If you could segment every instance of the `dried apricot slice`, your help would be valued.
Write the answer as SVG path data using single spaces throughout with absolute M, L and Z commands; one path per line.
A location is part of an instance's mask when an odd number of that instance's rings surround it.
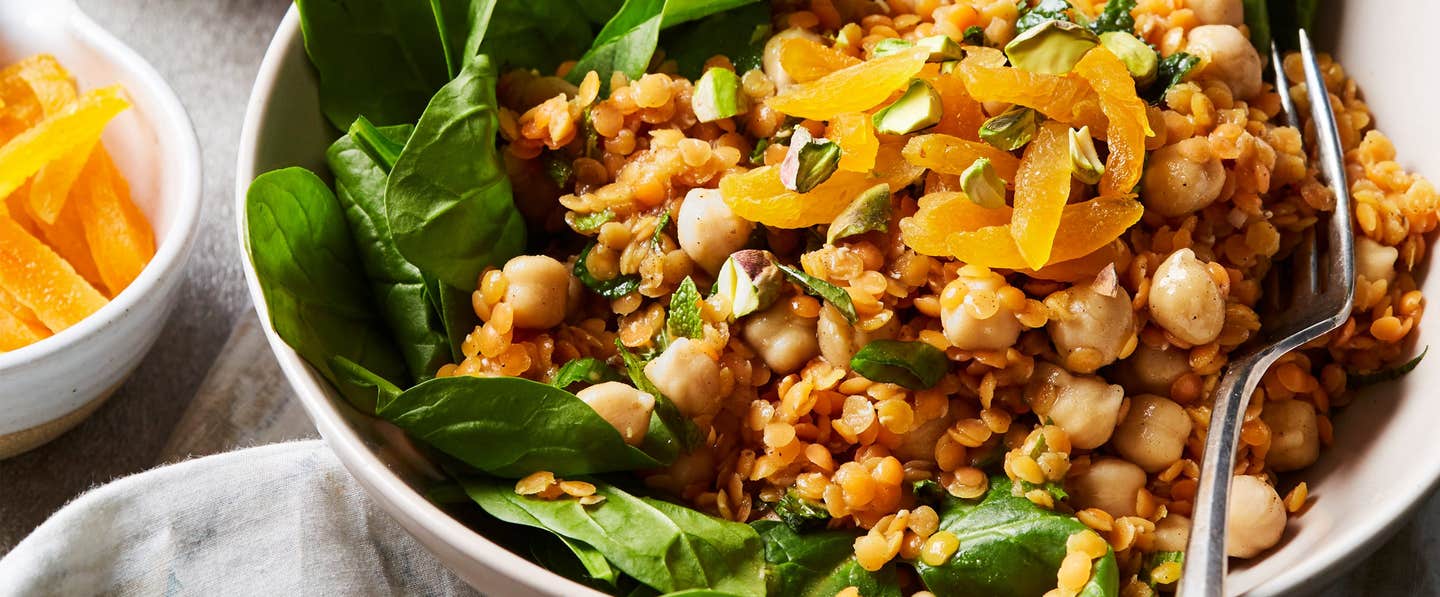
M 980 207 L 960 192 L 939 192 L 925 195 L 919 199 L 917 212 L 912 216 L 902 219 L 899 224 L 903 242 L 918 253 L 934 256 L 950 256 L 947 240 L 952 232 L 976 230 L 980 228 L 1007 224 L 1013 215 L 1009 207 L 991 208 Z
M 953 74 L 937 74 L 925 77 L 941 97 L 943 109 L 943 119 L 931 130 L 936 133 L 945 134 L 973 141 L 980 141 L 978 131 L 987 118 L 980 103 L 969 95 L 962 80 Z
M 98 131 L 94 136 L 40 169 L 33 178 L 29 195 L 32 215 L 43 224 L 54 224 L 68 196 L 69 190 L 87 160 L 91 147 L 100 140 Z M 46 117 L 54 116 L 75 100 L 77 92 L 68 72 L 50 55 L 41 54 L 24 59 L 19 63 L 20 69 L 18 75 L 31 89 L 40 103 Z
M 889 183 L 892 189 L 902 188 L 914 182 L 922 171 L 903 161 L 895 144 L 881 145 L 873 173 L 837 171 L 830 178 L 807 193 L 799 193 L 786 189 L 780 181 L 778 166 L 763 166 L 744 173 L 726 175 L 720 182 L 720 190 L 727 205 L 740 217 L 772 227 L 791 229 L 829 223 L 847 207 L 858 194 L 880 183 Z
M 51 332 L 35 317 L 33 312 L 26 308 L 7 293 L 0 289 L 0 352 L 18 349 L 50 336 Z
M 964 82 L 968 93 L 980 102 L 993 101 L 1017 104 L 1036 109 L 1051 119 L 1088 127 L 1097 133 L 1104 130 L 1106 121 L 1094 91 L 1082 80 L 1073 77 L 1029 72 L 1014 68 L 986 66 L 981 60 L 966 58 L 956 71 Z
M 1040 279 L 1067 282 L 1074 282 L 1092 278 L 1108 265 L 1115 264 L 1117 270 L 1121 270 L 1128 265 L 1131 257 L 1128 247 L 1120 240 L 1113 240 L 1095 251 L 1081 257 L 1048 265 L 1038 270 L 1027 272 L 1030 277 Z
M 839 169 L 855 172 L 867 172 L 874 168 L 879 147 L 879 142 L 873 129 L 872 119 L 863 113 L 853 112 L 838 115 L 830 121 L 827 130 L 827 137 L 840 145 L 842 152 L 838 165 Z
M 1126 66 L 1109 50 L 1101 46 L 1090 50 L 1075 66 L 1073 72 L 1087 81 L 1099 96 L 1101 108 L 1108 121 L 1107 134 L 1108 155 L 1104 174 L 1099 183 L 1100 197 L 1129 196 L 1141 178 L 1145 153 L 1145 137 L 1154 135 L 1149 126 L 1145 103 L 1138 98 L 1133 81 Z
M 1071 166 L 1066 126 L 1053 120 L 1043 124 L 1033 140 L 1027 146 L 1015 177 L 1013 205 L 1015 210 L 1011 231 L 1024 262 L 1032 269 L 1041 267 L 1050 261 L 1052 249 L 1063 212 L 1071 190 Z
M 97 146 L 91 155 L 75 188 L 74 199 L 78 204 L 85 237 L 91 248 L 100 276 L 112 297 L 121 293 L 141 272 L 154 254 L 155 243 L 153 231 L 144 215 L 131 200 L 128 185 L 113 164 L 104 147 Z
M 840 113 L 865 111 L 881 103 L 909 82 L 924 67 L 929 51 L 923 48 L 912 48 L 900 52 L 860 63 L 831 73 L 817 80 L 796 85 L 768 100 L 771 108 L 787 115 L 818 120 L 827 120 Z
M 779 48 L 780 63 L 786 74 L 799 83 L 805 83 L 819 79 L 833 72 L 861 63 L 860 59 L 849 55 L 839 50 L 809 39 L 795 37 L 784 40 Z
M 7 196 L 46 164 L 82 145 L 89 139 L 98 135 L 115 115 L 129 106 L 122 89 L 117 85 L 87 92 L 55 114 L 16 136 L 0 147 L 0 196 Z
M 1056 264 L 1080 258 L 1093 253 L 1120 236 L 1138 221 L 1143 213 L 1143 206 L 1136 200 L 1104 198 L 1065 206 L 1057 232 L 1053 251 L 1047 264 Z M 1034 269 L 1021 254 L 1019 247 L 1012 237 L 1013 223 L 1009 226 L 992 226 L 973 231 L 952 233 L 946 240 L 951 255 L 963 262 L 995 268 L 1020 270 Z
M 72 267 L 50 248 L 26 232 L 10 218 L 0 219 L 0 289 L 9 293 L 21 304 L 33 311 L 38 319 L 48 328 L 57 332 L 73 325 L 96 311 L 106 303 L 105 297 L 78 275 Z
M 913 165 L 948 174 L 962 174 L 976 159 L 989 158 L 999 176 L 1009 182 L 1014 181 L 1021 161 L 1013 155 L 988 144 L 943 134 L 927 134 L 912 137 L 906 144 L 903 151 L 904 158 Z
M 104 290 L 89 244 L 86 240 L 77 202 L 66 202 L 59 215 L 53 223 L 47 223 L 37 217 L 30 219 L 31 228 L 29 232 L 34 236 L 43 240 L 73 267 L 88 282 L 97 289 Z M 13 214 L 32 209 L 32 202 L 27 198 L 33 190 L 34 184 L 33 179 L 13 192 L 9 200 L 14 202 Z

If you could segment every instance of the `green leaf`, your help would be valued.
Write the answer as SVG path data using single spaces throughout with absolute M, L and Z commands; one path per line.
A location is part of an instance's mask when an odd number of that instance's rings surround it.
M 1298 50 L 1298 30 L 1304 28 L 1313 35 L 1315 19 L 1318 15 L 1320 0 L 1292 0 L 1275 2 L 1268 6 L 1268 24 L 1273 38 L 1282 50 Z M 1247 9 L 1247 23 L 1249 14 Z
M 1244 19 L 1250 34 L 1250 39 L 1264 61 L 1269 58 L 1272 39 L 1268 6 L 1267 0 L 1243 0 Z
M 973 25 L 966 28 L 963 33 L 963 42 L 965 45 L 984 46 L 986 41 L 984 33 L 984 29 L 977 25 Z
M 624 381 L 625 377 L 604 361 L 593 357 L 585 357 L 571 360 L 565 363 L 557 372 L 550 384 L 555 387 L 564 389 L 576 383 L 583 383 L 592 385 L 612 381 Z
M 393 169 L 386 190 L 386 211 L 392 233 L 401 254 L 425 273 L 455 288 L 472 288 L 485 267 L 499 264 L 520 253 L 525 243 L 525 225 L 512 199 L 510 183 L 496 148 L 498 121 L 495 93 L 496 73 L 487 57 L 482 56 L 466 66 L 462 73 L 438 92 L 427 107 Z
M 598 231 L 601 226 L 606 223 L 614 220 L 615 214 L 608 209 L 601 211 L 575 216 L 573 222 L 574 229 L 578 232 L 585 233 Z
M 1150 103 L 1155 105 L 1163 102 L 1165 95 L 1170 88 L 1182 82 L 1200 62 L 1198 57 L 1182 52 L 1178 52 L 1163 58 L 1158 62 L 1156 80 L 1140 95 Z
M 959 550 L 941 565 L 933 567 L 920 561 L 915 565 L 926 588 L 938 595 L 984 595 L 996 597 L 1032 597 L 1054 589 L 1056 572 L 1066 553 L 1066 542 L 1070 535 L 1089 529 L 1073 517 L 1040 508 L 1025 498 L 1011 495 L 1011 481 L 1003 475 L 992 477 L 989 491 L 981 501 L 947 498 L 940 510 L 940 529 L 954 533 L 959 540 Z M 1092 576 L 1080 594 L 1085 597 L 1115 597 L 1118 593 L 1118 568 L 1112 551 L 1092 564 Z
M 655 433 L 657 425 L 662 426 L 670 437 L 679 438 L 680 444 L 676 449 L 682 448 L 686 451 L 692 450 L 699 446 L 705 439 L 701 431 L 695 423 L 680 412 L 677 406 L 650 381 L 644 371 L 645 362 L 623 345 L 617 337 L 615 343 L 617 350 L 626 366 L 626 372 L 635 387 L 653 396 L 656 401 L 655 412 L 650 429 L 650 433 Z M 651 436 L 647 432 L 647 439 Z
M 244 238 L 272 323 L 278 335 L 328 380 L 356 407 L 367 412 L 373 411 L 374 390 L 349 383 L 331 370 L 331 357 L 344 357 L 396 385 L 410 382 L 406 365 L 376 307 L 339 201 L 318 177 L 304 168 L 289 168 L 263 173 L 252 182 L 246 196 Z
M 864 597 L 898 597 L 902 594 L 895 564 L 889 564 L 874 573 L 864 570 L 853 557 L 856 532 L 847 530 L 799 534 L 785 524 L 775 521 L 762 520 L 751 523 L 764 542 L 768 594 L 792 597 L 831 597 L 847 587 L 856 587 Z
M 318 74 L 322 110 L 334 128 L 344 130 L 362 113 L 382 126 L 415 122 L 434 93 L 450 79 L 434 15 L 428 3 L 415 1 L 398 2 L 389 0 L 296 0 L 307 53 Z
M 652 244 L 659 245 L 662 241 L 663 234 L 672 221 L 672 217 L 669 210 L 662 212 L 656 224 L 651 239 Z
M 894 383 L 913 390 L 920 390 L 932 388 L 943 378 L 949 364 L 946 354 L 925 342 L 915 341 L 873 340 L 861 348 L 852 358 L 850 364 L 853 370 L 870 380 L 885 383 Z
M 1412 359 L 1398 366 L 1369 373 L 1347 372 L 1347 386 L 1353 389 L 1397 379 L 1409 373 L 1415 369 L 1428 352 L 1428 345 L 1421 353 Z
M 385 321 L 406 361 L 411 381 L 428 380 L 443 364 L 454 361 L 457 343 L 450 338 L 442 311 L 437 308 L 433 290 L 438 288 L 427 281 L 422 272 L 399 253 L 389 227 L 385 211 L 385 194 L 388 172 L 382 160 L 397 154 L 413 128 L 407 125 L 377 129 L 362 117 L 351 126 L 352 134 L 341 137 L 326 152 L 327 162 L 334 177 L 337 198 L 343 207 L 368 281 L 378 307 L 377 311 Z M 468 311 L 466 323 L 473 327 L 474 311 Z
M 686 277 L 671 296 L 669 311 L 666 328 L 672 336 L 698 339 L 703 336 L 703 325 L 700 306 L 701 296 L 692 278 Z
M 591 242 L 578 256 L 572 270 L 574 275 L 586 286 L 604 298 L 613 299 L 620 298 L 637 290 L 641 281 L 639 275 L 635 274 L 618 275 L 608 280 L 601 281 L 591 275 L 586 264 L 589 255 L 595 246 L 596 242 Z
M 855 311 L 852 300 L 846 291 L 824 280 L 812 276 L 797 268 L 777 262 L 777 267 L 793 281 L 801 286 L 809 293 L 819 297 L 828 302 L 838 310 L 850 324 L 854 324 L 859 320 Z
M 1137 4 L 1136 0 L 1108 0 L 1099 16 L 1090 24 L 1090 28 L 1097 34 L 1114 31 L 1119 31 L 1134 34 L 1135 20 L 1131 13 L 1135 9 Z
M 434 379 L 417 385 L 377 409 L 377 414 L 407 431 L 413 437 L 480 470 L 500 477 L 518 478 L 543 469 L 564 476 L 654 468 L 674 460 L 674 452 L 666 448 L 675 442 L 653 423 L 639 449 L 625 443 L 618 431 L 579 398 L 565 390 L 521 378 L 486 378 L 464 376 Z
M 583 53 L 603 23 L 619 6 L 619 0 L 529 0 L 522 2 L 504 2 L 496 0 L 441 0 L 442 13 L 437 13 L 437 18 L 443 25 L 449 55 L 460 59 L 450 61 L 458 67 L 482 54 L 489 55 L 498 66 L 505 68 L 523 68 L 537 70 L 542 73 L 553 73 L 558 65 Z
M 766 595 L 761 539 L 749 525 L 716 519 L 691 509 L 655 499 L 636 496 L 595 479 L 596 493 L 606 500 L 587 507 L 572 499 L 544 500 L 517 495 L 509 485 L 492 479 L 465 479 L 461 481 L 471 498 L 492 516 L 508 522 L 540 528 L 596 548 L 613 566 L 658 591 L 679 591 L 689 589 L 709 589 L 745 596 Z
M 537 541 L 531 544 L 531 554 L 536 561 L 548 570 L 599 590 L 613 590 L 619 582 L 620 574 L 598 550 L 584 543 L 552 533 L 554 541 Z
M 362 410 L 367 414 L 373 414 L 380 405 L 389 404 L 403 391 L 391 382 L 346 358 L 338 356 L 332 356 L 328 362 L 334 374 L 346 384 L 372 392 L 373 396 L 367 397 L 362 401 L 370 407 Z
M 799 496 L 792 487 L 781 499 L 776 505 L 774 509 L 775 514 L 792 530 L 798 533 L 823 529 L 832 518 L 824 505 Z
M 592 69 L 598 73 L 603 89 L 607 89 L 613 71 L 624 72 L 632 81 L 646 72 L 658 45 L 661 30 L 751 3 L 756 0 L 626 0 L 595 37 L 590 49 L 583 55 L 566 78 L 577 85 Z
M 1143 561 L 1140 571 L 1138 575 L 1138 579 L 1148 584 L 1153 588 L 1159 586 L 1164 583 L 1157 583 L 1151 576 L 1152 572 L 1159 565 L 1169 562 L 1184 563 L 1184 551 L 1158 551 L 1146 554 Z
M 1016 23 L 1016 33 L 1018 34 L 1049 21 L 1056 20 L 1074 22 L 1073 16 L 1074 12 L 1067 0 L 1041 0 L 1038 4 L 1022 11 Z
M 763 49 L 771 31 L 769 5 L 761 3 L 746 6 L 714 15 L 664 31 L 659 45 L 665 49 L 667 58 L 676 60 L 681 75 L 693 80 L 703 75 L 705 62 L 713 56 L 722 55 L 730 59 L 735 72 L 742 75 L 750 70 L 760 69 Z

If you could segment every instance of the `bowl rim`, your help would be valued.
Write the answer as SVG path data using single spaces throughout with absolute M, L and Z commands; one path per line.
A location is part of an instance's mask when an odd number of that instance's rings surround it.
M 71 0 L 47 0 L 56 3 L 45 10 L 64 14 L 80 42 L 106 57 L 108 62 L 134 74 L 142 86 L 157 99 L 155 116 L 161 126 L 155 128 L 175 131 L 167 140 L 176 146 L 179 160 L 161 167 L 181 172 L 173 220 L 163 238 L 159 239 L 155 255 L 132 283 L 98 310 L 74 325 L 38 342 L 13 351 L 0 352 L 0 374 L 46 359 L 71 348 L 128 315 L 167 278 L 181 275 L 197 233 L 203 203 L 201 189 L 202 169 L 198 139 L 189 115 L 175 92 L 152 65 L 139 54 L 95 22 Z
M 325 394 L 320 376 L 275 333 L 251 263 L 245 250 L 245 191 L 254 175 L 260 115 L 277 81 L 281 54 L 300 32 L 298 12 L 292 4 L 269 44 L 247 106 L 241 137 L 236 173 L 237 227 L 242 249 L 243 267 L 256 312 L 270 344 L 286 376 L 319 431 L 347 469 L 367 491 L 381 494 L 380 505 L 414 535 L 418 527 L 437 541 L 517 583 L 555 594 L 603 594 L 570 580 L 512 552 L 461 523 L 423 497 L 365 447 L 364 443 Z M 1316 586 L 1349 570 L 1389 539 L 1440 483 L 1440 459 L 1433 459 L 1431 470 L 1425 472 L 1426 482 L 1392 489 L 1393 498 L 1385 501 L 1377 516 L 1369 517 L 1360 533 L 1339 548 L 1322 550 L 1250 589 L 1246 594 L 1259 597 L 1288 594 Z

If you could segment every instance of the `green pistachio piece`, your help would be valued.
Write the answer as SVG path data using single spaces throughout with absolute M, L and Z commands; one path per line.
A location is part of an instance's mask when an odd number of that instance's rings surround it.
M 1004 51 L 1016 68 L 1036 73 L 1053 74 L 1067 74 L 1089 50 L 1100 44 L 1099 38 L 1086 27 L 1063 21 L 1053 20 L 1027 30 L 1006 45 Z
M 1006 188 L 1006 183 L 998 174 L 988 158 L 979 158 L 960 175 L 960 183 L 963 190 L 972 202 L 982 207 L 989 208 L 996 208 L 1005 206 Z
M 718 275 L 716 292 L 727 299 L 731 307 L 731 318 L 738 318 L 767 308 L 775 302 L 786 279 L 776 264 L 774 255 L 764 250 L 749 249 L 736 252 L 727 259 Z
M 1104 173 L 1105 168 L 1104 164 L 1099 158 L 1088 125 L 1077 130 L 1069 129 L 1069 150 L 1072 166 L 1072 173 L 1076 179 L 1086 184 L 1095 184 L 1099 182 Z
M 826 180 L 836 171 L 841 155 L 841 149 L 839 145 L 823 138 L 815 139 L 804 126 L 796 126 L 791 136 L 786 155 L 780 166 L 780 177 L 782 184 L 787 189 L 801 193 L 808 192 Z
M 1127 69 L 1140 87 L 1146 86 L 1155 80 L 1158 67 L 1158 58 L 1154 49 L 1131 34 L 1123 31 L 1112 31 L 1100 35 L 1100 44 L 1113 53 L 1126 65 Z
M 876 43 L 871 52 L 872 59 L 901 52 L 916 45 L 909 41 L 897 38 L 887 38 Z
M 929 50 L 930 54 L 927 58 L 927 62 L 941 62 L 961 59 L 965 55 L 961 46 L 947 35 L 935 35 L 917 40 L 913 45 Z
M 827 243 L 833 244 L 838 240 L 874 231 L 887 231 L 891 214 L 891 192 L 888 184 L 881 183 L 863 192 L 852 201 L 843 212 L 832 221 L 827 232 Z
M 1026 145 L 1033 139 L 1038 127 L 1039 117 L 1036 111 L 1027 107 L 1017 105 L 988 120 L 980 127 L 979 134 L 982 140 L 1001 150 L 1013 151 Z
M 873 116 L 874 125 L 878 133 L 900 135 L 909 134 L 934 125 L 940 121 L 942 114 L 942 101 L 938 92 L 926 81 L 914 78 L 900 98 Z
M 748 109 L 747 96 L 743 93 L 739 76 L 733 71 L 723 68 L 715 67 L 707 70 L 696 83 L 692 97 L 692 108 L 699 122 L 711 122 L 745 113 Z

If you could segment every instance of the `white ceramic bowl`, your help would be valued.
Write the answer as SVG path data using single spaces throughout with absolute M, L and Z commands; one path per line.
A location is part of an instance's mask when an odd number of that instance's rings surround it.
M 1283 543 L 1264 558 L 1234 568 L 1228 587 L 1232 593 L 1259 596 L 1309 592 L 1363 558 L 1390 534 L 1440 477 L 1440 453 L 1422 448 L 1440 417 L 1440 404 L 1423 388 L 1440 386 L 1440 364 L 1428 360 L 1402 381 L 1370 388 L 1336 419 L 1335 445 L 1302 478 L 1308 481 L 1314 501 L 1309 510 L 1290 524 Z M 358 415 L 274 333 L 250 263 L 245 266 L 252 296 L 282 367 L 320 431 L 348 469 L 386 510 L 459 576 L 488 594 L 598 594 L 522 559 L 457 522 L 421 496 L 428 467 L 414 459 L 405 439 L 392 427 Z M 1345 24 L 1345 30 L 1327 40 L 1322 47 L 1336 48 L 1343 64 L 1359 80 L 1380 125 L 1395 141 L 1402 163 L 1440 181 L 1440 140 L 1423 124 L 1434 122 L 1427 99 L 1440 92 L 1440 79 L 1414 72 L 1418 64 L 1394 58 L 1412 54 L 1406 28 L 1424 26 L 1433 10 L 1428 0 L 1398 0 L 1391 2 L 1328 3 L 1326 21 Z M 237 165 L 237 213 L 243 214 L 244 190 L 257 173 L 294 164 L 323 169 L 323 151 L 332 138 L 318 109 L 316 79 L 305 57 L 297 15 L 293 8 L 281 24 L 263 62 L 248 106 Z M 1432 316 L 1421 326 L 1421 345 L 1440 343 L 1440 323 Z M 1424 289 L 1430 297 L 1440 296 L 1440 277 L 1430 277 Z
M 129 182 L 134 200 L 155 228 L 158 252 L 140 276 L 110 303 L 80 323 L 38 343 L 0 355 L 0 460 L 39 445 L 70 429 L 98 407 L 135 368 L 156 339 L 176 299 L 198 223 L 201 173 L 198 145 L 189 119 L 177 96 L 145 60 L 86 17 L 71 0 L 0 0 L 0 65 L 37 53 L 52 53 L 74 75 L 82 91 L 116 83 L 123 85 L 133 106 L 111 121 L 102 139 Z

